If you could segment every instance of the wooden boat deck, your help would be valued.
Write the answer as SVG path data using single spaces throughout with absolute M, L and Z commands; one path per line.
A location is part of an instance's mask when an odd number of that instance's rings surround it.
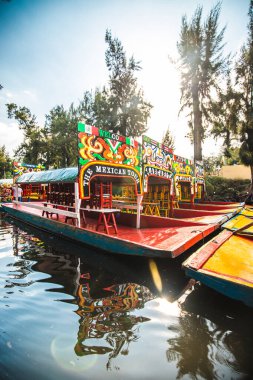
M 221 226 L 224 228 L 232 231 L 236 231 L 241 230 L 241 234 L 251 236 L 253 236 L 253 220 L 251 217 L 247 216 L 246 217 L 243 213 L 237 215 L 233 218 L 228 221 L 224 224 Z
M 202 267 L 203 271 L 228 279 L 231 281 L 253 287 L 253 241 L 245 237 L 239 236 L 231 236 L 215 253 Z
M 250 218 L 253 218 L 253 209 L 248 207 L 246 207 L 239 213 L 242 215 L 246 216 Z
M 243 209 L 243 204 L 226 204 L 228 205 L 220 204 L 209 204 L 195 203 L 193 204 L 180 202 L 179 205 L 180 208 L 185 209 L 214 211 L 217 213 L 224 214 L 230 212 L 234 212 L 238 210 L 238 212 Z
M 235 235 L 230 231 L 224 230 L 213 239 L 198 250 L 183 263 L 183 268 L 189 268 L 200 273 L 205 274 L 224 279 L 228 281 L 248 286 L 253 288 L 253 240 L 245 236 Z
M 225 211 L 207 210 L 183 209 L 185 208 L 177 208 L 173 210 L 173 217 L 176 218 L 182 219 L 186 221 L 199 222 L 199 223 L 210 224 L 220 224 L 220 225 L 226 222 L 240 211 L 240 208 L 238 209 L 233 210 L 229 209 Z
M 253 308 L 253 240 L 247 236 L 236 235 L 231 231 L 225 229 L 214 238 L 203 246 L 187 259 L 183 264 L 186 275 L 231 298 L 241 301 L 247 305 Z
M 219 225 L 213 224 L 207 225 L 200 223 L 169 218 L 165 218 L 150 216 L 142 216 L 141 229 L 136 229 L 133 224 L 136 218 L 136 215 L 119 214 L 119 218 L 116 217 L 118 230 L 117 235 L 112 227 L 108 236 L 102 226 L 96 232 L 97 222 L 97 215 L 90 217 L 90 213 L 86 213 L 86 225 L 82 218 L 80 227 L 75 227 L 72 219 L 65 220 L 65 215 L 59 215 L 58 220 L 56 214 L 48 218 L 46 215 L 42 216 L 42 211 L 34 208 L 28 207 L 24 204 L 20 203 L 18 204 L 6 205 L 6 207 L 15 209 L 24 213 L 38 216 L 43 219 L 48 219 L 56 221 L 60 228 L 60 224 L 68 225 L 72 225 L 74 230 L 79 229 L 85 231 L 93 231 L 94 237 L 103 235 L 111 239 L 115 239 L 157 251 L 169 252 L 174 257 L 184 252 L 198 242 L 202 240 L 217 229 Z
M 214 214 L 216 215 L 208 215 L 204 216 L 190 217 L 184 218 L 185 221 L 200 222 L 198 223 L 209 224 L 217 224 L 215 223 L 221 224 L 227 221 L 226 215 L 220 215 Z

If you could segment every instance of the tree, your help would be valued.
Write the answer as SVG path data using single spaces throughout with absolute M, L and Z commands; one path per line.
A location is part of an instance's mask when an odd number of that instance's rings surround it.
M 107 30 L 105 38 L 108 48 L 106 52 L 106 64 L 110 72 L 109 87 L 103 87 L 102 90 L 96 89 L 94 93 L 91 91 L 85 91 L 83 98 L 76 107 L 73 102 L 67 110 L 62 105 L 58 105 L 51 109 L 46 118 L 46 122 L 43 128 L 39 127 L 36 121 L 36 117 L 32 115 L 29 109 L 25 107 L 19 107 L 13 103 L 7 104 L 8 117 L 13 118 L 18 121 L 19 127 L 24 133 L 24 141 L 18 148 L 15 153 L 18 159 L 21 159 L 27 163 L 39 164 L 43 164 L 47 167 L 65 167 L 77 165 L 77 143 L 76 134 L 77 122 L 81 120 L 89 124 L 93 124 L 103 129 L 116 131 L 124 135 L 139 136 L 147 130 L 147 121 L 150 115 L 151 105 L 144 100 L 142 90 L 138 88 L 135 73 L 140 69 L 139 64 L 132 56 L 128 61 L 121 43 L 117 38 L 113 39 L 110 32 Z
M 241 50 L 240 57 L 236 64 L 236 71 L 237 83 L 239 87 L 241 95 L 241 130 L 240 128 L 241 145 L 239 154 L 243 164 L 250 167 L 251 173 L 251 188 L 250 192 L 253 194 L 253 0 L 250 1 L 249 11 L 248 38 L 247 43 L 245 43 Z
M 180 112 L 185 109 L 189 110 L 190 119 L 189 124 L 194 145 L 194 160 L 202 160 L 202 144 L 208 124 L 212 116 L 212 101 L 211 94 L 218 90 L 218 82 L 220 77 L 227 65 L 228 58 L 223 58 L 222 54 L 223 44 L 222 44 L 225 28 L 218 32 L 218 22 L 221 6 L 219 2 L 211 10 L 205 22 L 202 24 L 202 6 L 197 8 L 190 22 L 188 22 L 185 15 L 182 20 L 180 40 L 177 44 L 180 60 L 181 82 L 181 107 Z
M 138 62 L 132 57 L 128 61 L 125 52 L 121 43 L 117 38 L 113 38 L 110 31 L 106 30 L 105 40 L 108 45 L 105 55 L 106 63 L 108 69 L 110 73 L 109 78 L 109 89 L 104 88 L 101 94 L 97 94 L 100 98 L 96 100 L 98 105 L 103 104 L 104 114 L 100 114 L 99 123 L 103 123 L 109 129 L 127 136 L 139 136 L 147 131 L 147 123 L 152 106 L 149 102 L 145 101 L 143 91 L 137 85 L 137 79 L 135 75 L 141 68 Z
M 29 109 L 25 107 L 18 107 L 15 103 L 6 104 L 7 108 L 8 118 L 17 120 L 19 127 L 24 133 L 24 141 L 20 145 L 15 152 L 16 158 L 22 160 L 26 163 L 33 164 L 44 164 L 45 162 L 44 158 L 45 148 L 45 143 L 43 135 L 41 128 L 37 125 L 36 116 L 32 115 Z
M 175 143 L 173 135 L 172 135 L 170 130 L 169 127 L 168 127 L 164 135 L 163 134 L 162 143 L 163 144 L 169 147 L 174 150 L 175 148 Z
M 59 168 L 73 166 L 77 166 L 77 139 L 76 134 L 77 122 L 79 118 L 79 114 L 77 110 L 72 103 L 68 110 L 64 109 L 63 105 L 54 107 L 49 113 L 46 117 L 45 133 L 47 141 L 49 143 L 47 155 L 47 162 L 49 167 L 55 167 Z
M 203 160 L 204 171 L 205 175 L 211 175 L 218 174 L 218 173 L 220 169 L 223 164 L 223 159 L 221 155 L 220 155 L 216 157 L 211 156 L 207 157 L 204 157 Z
M 241 93 L 236 90 L 235 86 L 232 82 L 230 73 L 228 70 L 226 81 L 226 86 L 218 92 L 218 96 L 217 101 L 213 101 L 212 107 L 213 111 L 213 120 L 212 124 L 211 133 L 215 138 L 223 138 L 224 140 L 223 147 L 224 145 L 223 153 L 225 157 L 229 160 L 234 160 L 239 161 L 238 144 L 238 134 L 240 130 L 241 99 Z
M 4 145 L 0 147 L 0 178 L 11 178 L 12 176 L 12 161 L 10 157 L 6 151 L 6 147 Z

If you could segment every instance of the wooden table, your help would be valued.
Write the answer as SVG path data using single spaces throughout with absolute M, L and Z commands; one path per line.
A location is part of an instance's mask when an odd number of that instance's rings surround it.
M 114 209 L 106 208 L 97 209 L 89 208 L 91 209 L 83 208 L 82 207 L 81 211 L 85 211 L 97 213 L 99 214 L 96 229 L 97 232 L 100 226 L 104 226 L 105 229 L 107 234 L 109 234 L 109 227 L 113 227 L 116 234 L 118 233 L 117 226 L 114 213 L 115 214 L 116 212 L 120 212 L 120 210 L 115 208 Z

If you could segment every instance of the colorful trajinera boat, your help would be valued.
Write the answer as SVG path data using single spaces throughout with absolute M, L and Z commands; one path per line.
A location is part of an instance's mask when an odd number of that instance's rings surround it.
M 12 198 L 12 189 L 13 179 L 0 179 L 0 211 L 1 209 L 1 203 L 7 202 L 11 202 Z
M 225 295 L 233 299 L 241 301 L 248 306 L 253 307 L 253 220 L 245 215 L 242 212 L 227 222 L 222 226 L 223 231 L 188 258 L 183 264 L 183 268 L 188 276 Z
M 222 224 L 240 211 L 243 207 L 245 203 L 223 202 L 213 202 L 205 200 L 205 185 L 203 167 L 200 162 L 196 162 L 194 167 L 193 161 L 182 158 L 183 157 L 173 155 L 172 163 L 173 169 L 173 173 L 174 187 L 172 205 L 170 209 L 170 216 L 174 218 L 180 218 L 180 219 L 196 221 L 203 223 L 217 223 Z
M 184 252 L 193 245 L 202 240 L 217 229 L 219 225 L 213 224 L 207 225 L 199 223 L 147 215 L 140 215 L 139 228 L 136 228 L 136 224 L 137 214 L 124 212 L 119 209 L 113 208 L 101 208 L 97 209 L 80 207 L 79 212 L 76 212 L 74 203 L 66 206 L 56 199 L 61 195 L 51 192 L 51 202 L 14 202 L 10 204 L 3 204 L 4 211 L 14 218 L 21 220 L 42 230 L 97 248 L 114 253 L 155 257 L 175 257 Z M 31 180 L 47 181 L 48 185 L 52 188 L 60 185 L 65 186 L 64 182 L 55 181 L 59 170 L 40 173 L 33 173 Z M 74 187 L 77 183 L 75 179 L 78 171 L 74 168 L 69 168 L 65 170 L 66 185 Z M 73 172 L 76 174 L 72 183 L 70 177 Z M 25 177 L 20 177 L 19 181 L 21 184 Z M 49 175 L 53 178 L 45 178 L 45 175 Z M 111 231 L 111 224 L 114 226 L 113 231 Z M 111 216 L 112 220 L 108 220 L 108 216 Z M 76 225 L 77 220 L 80 225 Z
M 240 208 L 229 208 L 222 212 L 218 210 L 182 210 L 180 215 L 177 202 L 177 193 L 189 194 L 194 199 L 194 182 L 192 161 L 174 155 L 171 149 L 143 135 L 142 145 L 132 139 L 78 122 L 78 139 L 79 163 L 78 168 L 70 168 L 26 173 L 17 178 L 16 186 L 38 185 L 43 186 L 43 201 L 19 203 L 16 199 L 11 205 L 3 205 L 4 210 L 13 217 L 52 233 L 113 253 L 155 257 L 176 257 L 217 230 L 223 222 L 240 210 Z

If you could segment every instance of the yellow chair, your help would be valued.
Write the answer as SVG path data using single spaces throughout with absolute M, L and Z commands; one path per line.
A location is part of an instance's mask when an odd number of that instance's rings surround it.
M 176 196 L 172 202 L 173 209 L 174 208 L 179 208 L 178 198 Z

